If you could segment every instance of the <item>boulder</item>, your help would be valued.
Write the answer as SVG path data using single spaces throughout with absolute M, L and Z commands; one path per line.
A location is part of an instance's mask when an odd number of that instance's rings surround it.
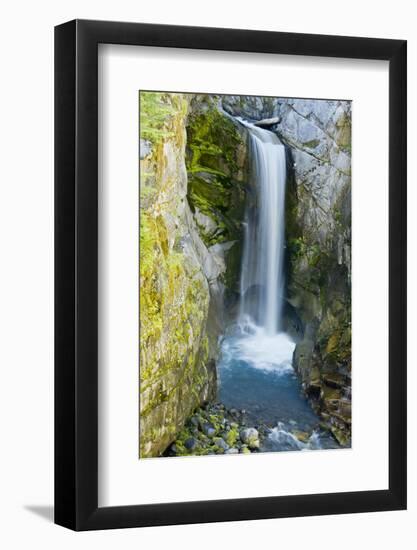
M 213 443 L 217 446 L 221 448 L 225 451 L 229 450 L 229 445 L 225 442 L 223 438 L 218 437 L 216 438 L 217 437 L 213 438 Z
M 271 117 L 273 118 L 268 118 L 257 121 L 254 122 L 254 125 L 263 128 L 269 128 L 279 123 L 281 118 L 277 117 Z
M 245 444 L 251 449 L 259 449 L 260 446 L 259 435 L 258 431 L 254 428 L 246 428 L 240 432 L 240 437 L 241 441 Z
M 215 428 L 212 424 L 208 423 L 204 423 L 202 426 L 202 430 L 204 434 L 205 435 L 210 438 L 214 437 L 216 433 L 216 429 Z

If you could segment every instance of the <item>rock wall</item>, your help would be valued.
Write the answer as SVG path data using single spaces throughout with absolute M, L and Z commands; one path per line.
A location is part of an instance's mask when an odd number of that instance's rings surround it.
M 238 240 L 239 225 L 234 219 L 233 206 L 239 202 L 232 176 L 240 165 L 242 179 L 246 158 L 244 146 L 235 124 L 215 108 L 215 99 L 200 97 L 198 102 L 193 95 L 141 92 L 140 97 L 140 315 L 140 458 L 161 455 L 184 425 L 186 419 L 196 408 L 214 397 L 216 392 L 216 374 L 217 338 L 222 327 L 224 290 L 235 285 L 236 268 L 233 264 L 234 239 Z
M 303 323 L 303 335 L 295 350 L 294 365 L 301 377 L 303 386 L 313 405 L 340 444 L 349 446 L 351 435 L 351 104 L 347 101 L 284 100 L 279 103 L 277 132 L 289 148 L 293 163 L 289 174 L 296 184 L 288 186 L 287 221 L 287 241 L 289 262 L 288 287 L 288 301 L 296 310 Z

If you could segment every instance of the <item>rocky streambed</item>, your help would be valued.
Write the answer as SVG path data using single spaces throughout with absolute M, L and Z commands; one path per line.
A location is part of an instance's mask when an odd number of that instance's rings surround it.
M 176 440 L 166 451 L 166 456 L 206 455 L 221 454 L 248 454 L 260 451 L 261 443 L 267 435 L 267 426 L 260 426 L 256 428 L 247 424 L 245 410 L 228 409 L 221 403 L 213 403 L 197 409 L 186 423 L 183 429 L 178 435 Z
M 280 422 L 275 426 L 267 423 L 253 424 L 253 412 L 233 408 L 229 410 L 223 403 L 211 403 L 197 409 L 187 421 L 175 440 L 163 454 L 168 457 L 184 456 L 223 455 L 252 454 L 250 453 L 339 448 L 339 445 L 326 426 L 317 422 L 313 429 L 302 431 L 295 420 L 289 423 Z

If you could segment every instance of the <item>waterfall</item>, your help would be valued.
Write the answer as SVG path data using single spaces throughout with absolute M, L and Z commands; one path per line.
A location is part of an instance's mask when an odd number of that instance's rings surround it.
M 244 243 L 240 287 L 241 294 L 240 313 L 240 323 L 254 322 L 265 330 L 271 337 L 282 329 L 281 324 L 284 284 L 284 271 L 283 267 L 285 236 L 285 203 L 286 165 L 285 148 L 276 135 L 270 131 L 259 128 L 243 120 L 239 121 L 248 128 L 251 142 L 255 196 L 248 200 L 244 224 Z

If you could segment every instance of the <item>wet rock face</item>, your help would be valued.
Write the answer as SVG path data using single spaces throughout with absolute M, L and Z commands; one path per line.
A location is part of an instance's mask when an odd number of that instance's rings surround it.
M 277 133 L 290 149 L 293 164 L 290 172 L 293 182 L 288 188 L 287 221 L 287 242 L 289 261 L 288 300 L 296 310 L 304 325 L 304 338 L 297 344 L 294 354 L 294 364 L 301 377 L 305 391 L 310 397 L 315 408 L 341 445 L 350 445 L 351 414 L 351 213 L 351 103 L 346 101 L 285 100 L 281 102 L 278 112 L 281 120 L 277 127 Z
M 232 301 L 238 295 L 243 238 L 243 222 L 249 176 L 248 134 L 245 128 L 224 112 L 221 106 L 221 98 L 217 96 L 196 95 L 191 98 L 187 121 L 187 134 L 186 163 L 188 179 L 187 197 L 200 236 L 210 252 L 218 268 L 215 274 L 216 283 L 220 292 L 224 293 L 222 301 Z

